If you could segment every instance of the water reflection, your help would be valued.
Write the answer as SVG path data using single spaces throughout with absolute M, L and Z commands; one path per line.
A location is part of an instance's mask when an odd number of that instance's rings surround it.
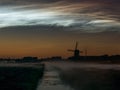
M 47 65 L 45 70 L 43 78 L 42 83 L 41 82 L 37 89 L 38 90 L 73 90 L 68 86 L 64 85 L 59 76 L 59 74 L 58 69 L 57 71 L 54 67 Z

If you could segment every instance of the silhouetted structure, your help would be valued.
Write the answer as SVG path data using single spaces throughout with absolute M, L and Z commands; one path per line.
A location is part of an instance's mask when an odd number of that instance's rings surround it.
M 60 56 L 55 56 L 50 58 L 52 59 L 50 60 L 62 60 L 62 57 Z
M 29 56 L 28 57 L 24 57 L 21 59 L 16 60 L 16 62 L 21 63 L 29 63 L 32 62 L 30 63 L 39 62 L 41 61 L 36 57 L 33 57 Z
M 74 52 L 74 55 L 71 57 L 68 58 L 71 59 L 75 60 L 78 59 L 76 60 L 80 59 L 80 53 L 81 53 L 83 52 L 77 49 L 78 47 L 78 42 L 76 42 L 75 49 L 73 50 L 69 50 L 67 51 Z

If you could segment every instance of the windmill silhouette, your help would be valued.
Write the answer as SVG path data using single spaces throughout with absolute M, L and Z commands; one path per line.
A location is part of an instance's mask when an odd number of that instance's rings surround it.
M 78 42 L 76 42 L 75 49 L 73 50 L 69 49 L 68 51 L 73 52 L 74 53 L 73 57 L 74 59 L 78 59 L 80 57 L 80 53 L 81 53 L 83 52 L 79 50 L 78 47 Z

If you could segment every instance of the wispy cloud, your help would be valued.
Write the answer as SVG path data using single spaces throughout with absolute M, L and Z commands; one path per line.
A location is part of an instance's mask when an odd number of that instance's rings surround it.
M 64 26 L 62 27 L 67 28 L 71 31 L 76 31 L 98 32 L 106 31 L 108 28 L 109 30 L 111 29 L 119 31 L 120 27 L 120 16 L 119 18 L 120 12 L 119 13 L 120 10 L 119 5 L 120 1 L 116 0 L 105 0 L 107 1 L 101 0 L 74 0 L 76 1 L 68 0 L 60 0 L 62 1 L 56 0 L 14 0 L 3 0 L 5 1 L 0 1 L 1 6 L 0 13 L 0 28 L 8 27 L 13 26 L 23 26 L 38 25 L 57 26 Z

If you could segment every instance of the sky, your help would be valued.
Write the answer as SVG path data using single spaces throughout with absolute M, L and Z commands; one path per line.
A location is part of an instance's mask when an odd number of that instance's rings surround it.
M 82 54 L 83 56 L 86 49 L 88 53 L 88 55 L 102 55 L 106 54 L 111 55 L 120 54 L 120 6 L 120 0 L 0 0 L 0 57 L 15 57 L 32 56 L 43 57 L 60 56 L 67 57 L 72 55 L 73 53 L 72 52 L 68 52 L 67 49 L 74 49 L 75 45 L 75 42 L 78 41 L 79 43 L 78 49 L 84 52 Z

